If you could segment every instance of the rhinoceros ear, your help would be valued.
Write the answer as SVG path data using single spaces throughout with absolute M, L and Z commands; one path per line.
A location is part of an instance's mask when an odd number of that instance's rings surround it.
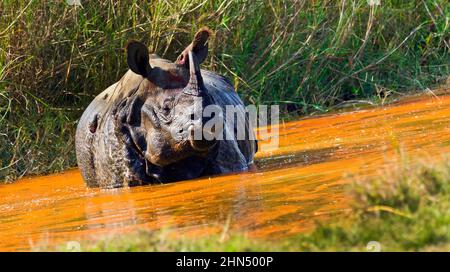
M 136 41 L 131 41 L 126 45 L 127 55 L 127 63 L 130 69 L 135 73 L 144 76 L 142 77 L 147 77 L 152 68 L 149 63 L 149 53 L 147 47 L 143 43 Z
M 189 58 L 188 54 L 191 50 L 195 55 L 197 59 L 198 64 L 200 64 L 206 59 L 208 52 L 208 38 L 212 35 L 212 31 L 207 27 L 203 27 L 196 33 L 193 40 L 184 50 L 179 56 L 176 61 L 176 64 L 186 66 L 184 67 L 189 68 Z

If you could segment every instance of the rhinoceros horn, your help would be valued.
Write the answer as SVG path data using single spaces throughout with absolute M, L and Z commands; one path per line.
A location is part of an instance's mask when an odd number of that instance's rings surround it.
M 195 53 L 191 51 L 188 52 L 189 60 L 189 81 L 187 85 L 184 89 L 183 92 L 187 94 L 197 96 L 201 96 L 203 93 L 202 88 L 203 90 L 203 81 L 197 60 Z

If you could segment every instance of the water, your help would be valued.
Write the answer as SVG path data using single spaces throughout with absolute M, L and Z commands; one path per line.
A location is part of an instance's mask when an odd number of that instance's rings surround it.
M 404 100 L 391 106 L 319 117 L 280 124 L 280 147 L 271 151 L 257 153 L 258 171 L 250 173 L 242 173 L 187 181 L 164 185 L 106 190 L 86 188 L 77 169 L 60 174 L 21 180 L 13 184 L 0 185 L 0 250 L 29 250 L 38 245 L 60 245 L 71 240 L 77 241 L 96 238 L 113 233 L 124 233 L 142 229 L 157 230 L 163 228 L 170 228 L 183 235 L 199 235 L 222 232 L 225 225 L 232 231 L 246 232 L 250 237 L 275 239 L 310 230 L 318 220 L 331 220 L 349 210 L 351 199 L 345 192 L 345 186 L 352 180 L 349 176 L 364 176 L 376 174 L 385 165 L 393 162 L 401 149 L 410 157 L 416 157 L 430 161 L 439 159 L 450 151 L 450 97 L 448 93 L 438 96 L 425 95 Z

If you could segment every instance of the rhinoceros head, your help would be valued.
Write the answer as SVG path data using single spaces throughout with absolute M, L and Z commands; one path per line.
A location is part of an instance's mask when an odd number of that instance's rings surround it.
M 202 29 L 196 34 L 193 42 L 185 49 L 174 63 L 149 54 L 147 47 L 142 43 L 134 41 L 127 44 L 127 63 L 131 70 L 144 78 L 128 103 L 127 116 L 123 115 L 122 120 L 126 125 L 127 132 L 130 136 L 130 144 L 139 151 L 144 158 L 152 164 L 162 168 L 192 156 L 204 157 L 215 144 L 210 135 L 215 131 L 205 131 L 202 125 L 207 121 L 202 115 L 204 107 L 213 103 L 205 88 L 199 65 L 207 57 L 207 42 L 210 32 L 206 29 Z

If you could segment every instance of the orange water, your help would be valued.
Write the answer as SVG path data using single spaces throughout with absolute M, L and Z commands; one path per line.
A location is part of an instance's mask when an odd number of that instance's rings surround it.
M 427 160 L 440 159 L 442 154 L 450 152 L 450 94 L 435 96 L 426 95 L 408 99 L 390 106 L 296 121 L 280 125 L 280 148 L 256 154 L 259 171 L 179 182 L 171 184 L 109 190 L 86 189 L 77 169 L 60 174 L 21 180 L 13 184 L 0 185 L 0 250 L 29 250 L 39 244 L 58 245 L 71 240 L 95 239 L 110 233 L 124 233 L 138 229 L 156 230 L 169 227 L 177 233 L 188 235 L 198 235 L 223 231 L 225 224 L 232 231 L 242 231 L 253 237 L 278 238 L 304 231 L 311 228 L 316 221 L 341 215 L 348 210 L 351 199 L 345 194 L 344 185 L 349 183 L 348 174 L 371 175 L 397 155 L 397 150 L 402 149 L 411 157 L 427 158 Z

